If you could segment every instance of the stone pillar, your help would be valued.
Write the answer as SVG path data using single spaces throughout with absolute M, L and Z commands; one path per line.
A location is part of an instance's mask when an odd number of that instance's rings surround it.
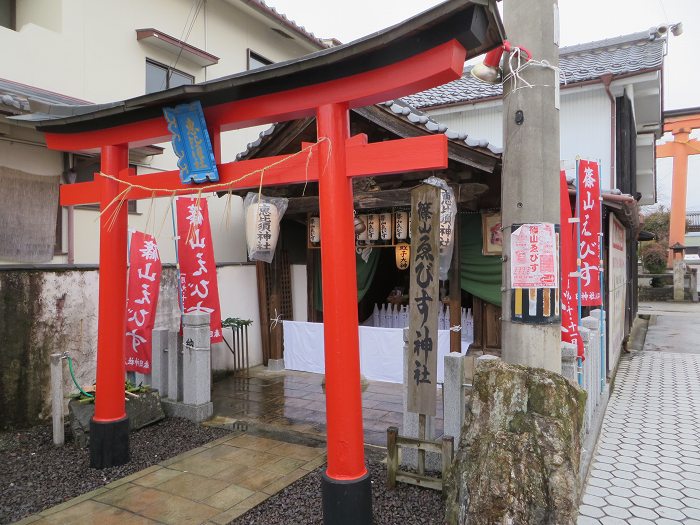
M 673 293 L 674 301 L 684 301 L 685 297 L 684 290 L 684 284 L 685 264 L 683 260 L 679 259 L 675 259 L 673 262 Z
M 182 401 L 182 391 L 179 387 L 181 384 L 180 369 L 181 371 L 181 351 L 178 344 L 178 331 L 171 331 L 168 335 L 168 364 L 167 397 L 173 401 Z
M 168 393 L 167 389 L 168 381 L 168 363 L 167 359 L 168 355 L 167 351 L 168 343 L 168 329 L 154 329 L 152 332 L 152 347 L 151 370 L 151 380 L 150 387 L 158 391 L 163 398 Z
M 561 341 L 562 359 L 562 375 L 574 383 L 578 385 L 577 370 L 577 346 L 574 344 Z
M 62 446 L 65 441 L 64 433 L 63 394 L 63 355 L 59 353 L 55 353 L 50 355 L 51 363 L 50 375 L 51 379 L 52 413 L 53 431 L 53 441 L 55 446 Z
M 210 402 L 211 391 L 210 315 L 206 313 L 192 312 L 183 315 L 183 403 L 193 405 L 201 405 Z
M 455 442 L 459 442 L 460 436 L 465 414 L 465 395 L 463 385 L 465 381 L 464 374 L 464 365 L 465 357 L 457 353 L 450 353 L 444 357 L 444 375 L 443 395 L 444 417 L 444 435 L 455 437 Z

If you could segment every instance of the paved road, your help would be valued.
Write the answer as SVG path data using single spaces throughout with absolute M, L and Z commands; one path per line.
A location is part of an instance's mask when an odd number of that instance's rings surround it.
M 700 313 L 696 304 L 686 308 L 664 307 L 668 312 L 652 306 L 648 310 L 659 315 L 650 323 L 644 350 L 623 356 L 605 417 L 603 428 L 580 510 L 578 525 L 598 524 L 607 525 L 677 524 L 700 525 L 700 385 Z

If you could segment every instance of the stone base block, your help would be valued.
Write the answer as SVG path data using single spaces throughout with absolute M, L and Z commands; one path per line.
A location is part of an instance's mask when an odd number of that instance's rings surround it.
M 285 369 L 284 364 L 284 360 L 282 359 L 270 359 L 269 358 L 267 367 L 269 372 L 279 372 L 284 370 Z
M 158 391 L 151 391 L 146 393 L 140 393 L 138 398 L 129 398 L 125 405 L 126 413 L 128 417 L 129 431 L 137 430 L 166 418 L 161 404 L 161 400 Z M 79 447 L 85 447 L 89 445 L 90 422 L 94 414 L 94 403 L 82 403 L 72 399 L 69 403 L 69 423 L 74 440 Z
M 174 401 L 167 399 L 162 399 L 162 405 L 166 415 L 169 417 L 177 417 L 184 418 L 197 423 L 204 421 L 212 417 L 213 413 L 213 403 L 209 402 L 198 405 L 192 405 Z

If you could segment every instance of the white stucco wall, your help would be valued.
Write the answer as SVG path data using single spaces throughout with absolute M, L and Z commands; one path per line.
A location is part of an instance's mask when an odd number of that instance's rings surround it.
M 577 155 L 583 158 L 601 161 L 602 182 L 604 188 L 610 188 L 610 101 L 602 88 L 598 86 L 587 86 L 580 88 L 570 88 L 561 91 L 560 130 L 560 143 L 561 159 L 565 161 L 574 161 Z M 452 129 L 465 132 L 475 138 L 483 138 L 500 147 L 503 143 L 502 107 L 501 101 L 490 101 L 482 104 L 468 105 L 457 108 L 440 109 L 429 112 L 435 119 Z

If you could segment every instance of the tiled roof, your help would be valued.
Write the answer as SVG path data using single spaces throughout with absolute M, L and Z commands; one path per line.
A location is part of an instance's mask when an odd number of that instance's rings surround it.
M 377 106 L 391 112 L 398 118 L 404 119 L 415 126 L 432 133 L 444 133 L 450 141 L 475 149 L 481 150 L 496 155 L 502 154 L 502 148 L 488 142 L 488 140 L 472 137 L 466 133 L 453 131 L 443 124 L 439 123 L 421 111 L 411 106 L 405 101 L 401 99 L 396 99 L 377 104 Z M 243 160 L 254 154 L 259 147 L 272 139 L 277 124 L 273 124 L 261 132 L 256 140 L 248 144 L 245 150 L 236 155 L 236 160 Z
M 599 78 L 604 74 L 621 75 L 662 67 L 666 38 L 655 36 L 656 27 L 646 31 L 618 37 L 562 48 L 560 52 L 560 65 L 563 75 L 561 83 L 571 84 Z M 483 83 L 470 75 L 471 66 L 466 68 L 461 79 L 406 97 L 407 102 L 419 108 L 455 104 L 487 98 L 500 97 L 502 93 L 502 86 Z
M 4 79 L 0 79 L 0 112 L 19 114 L 30 112 L 29 100 L 51 104 L 61 104 L 72 105 L 89 104 L 89 102 L 31 86 Z
M 277 22 L 291 30 L 303 38 L 322 49 L 342 44 L 336 39 L 323 39 L 316 36 L 305 28 L 278 11 L 273 6 L 268 6 L 264 0 L 243 0 L 243 2 L 263 14 L 276 20 Z

